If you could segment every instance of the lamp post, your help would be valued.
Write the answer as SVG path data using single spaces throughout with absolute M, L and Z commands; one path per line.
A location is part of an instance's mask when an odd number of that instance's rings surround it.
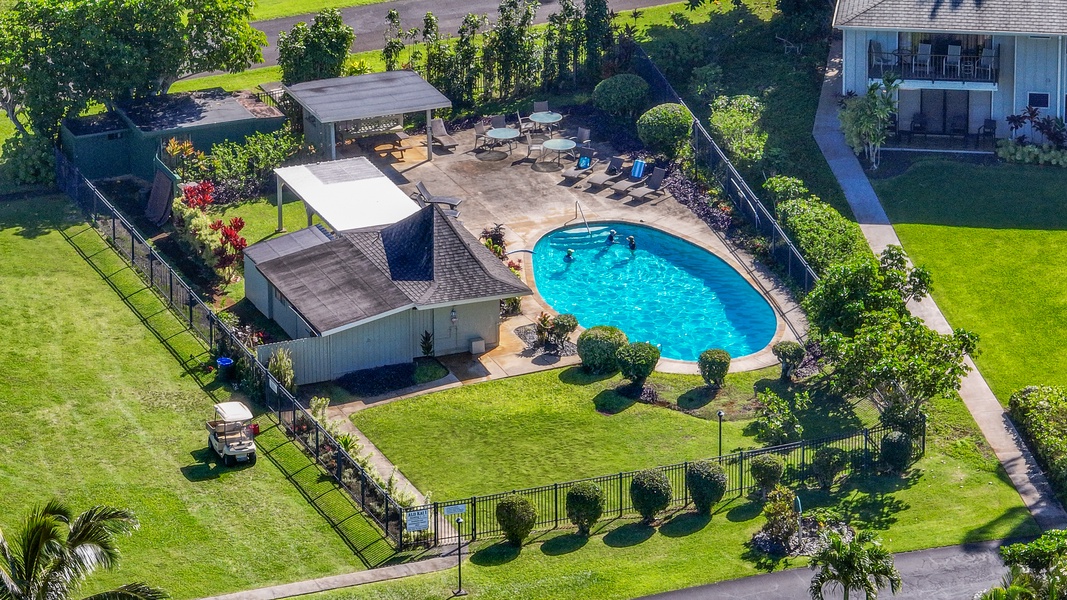
M 724 411 L 720 410 L 717 412 L 719 428 L 718 435 L 718 453 L 721 461 L 723 451 L 722 442 L 722 433 L 723 419 L 725 415 Z
M 463 521 L 462 517 L 458 517 L 456 521 L 457 527 L 457 555 L 458 577 L 458 589 L 453 592 L 453 597 L 461 596 L 465 596 L 469 593 L 463 589 L 462 580 L 462 527 Z

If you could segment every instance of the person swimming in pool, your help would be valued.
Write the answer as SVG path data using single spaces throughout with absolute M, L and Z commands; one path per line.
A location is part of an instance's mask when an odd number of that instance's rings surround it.
M 636 242 L 635 237 L 631 235 L 627 237 L 627 240 L 629 248 L 632 251 L 636 249 Z
M 615 242 L 616 231 L 613 229 L 611 229 L 608 236 L 607 241 L 608 244 L 614 244 Z
M 565 261 L 570 262 L 574 260 L 574 256 L 575 252 L 574 249 L 568 248 L 566 252 L 566 255 L 564 259 Z

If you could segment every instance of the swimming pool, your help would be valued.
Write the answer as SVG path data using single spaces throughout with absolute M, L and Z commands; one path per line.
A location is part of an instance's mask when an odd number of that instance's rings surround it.
M 735 357 L 751 354 L 765 347 L 772 339 L 776 329 L 775 313 L 763 296 L 721 259 L 698 246 L 654 228 L 620 222 L 593 224 L 588 232 L 585 225 L 557 230 L 546 235 L 537 242 L 532 261 L 537 290 L 556 312 L 575 314 L 582 326 L 611 325 L 624 330 L 631 342 L 645 341 L 658 345 L 664 358 L 694 361 L 704 349 L 723 348 Z M 635 236 L 636 249 L 630 250 L 627 236 Z M 615 243 L 608 243 L 609 232 L 616 230 Z M 568 249 L 574 250 L 572 258 L 567 258 Z

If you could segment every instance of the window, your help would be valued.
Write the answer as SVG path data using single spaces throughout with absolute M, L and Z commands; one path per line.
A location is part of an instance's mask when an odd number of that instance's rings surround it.
M 1050 94 L 1046 93 L 1029 93 L 1028 95 L 1027 106 L 1030 107 L 1047 109 L 1050 105 Z

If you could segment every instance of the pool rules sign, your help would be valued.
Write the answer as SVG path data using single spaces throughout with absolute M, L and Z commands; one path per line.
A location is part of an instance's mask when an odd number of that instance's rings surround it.
M 406 518 L 405 531 L 410 532 L 421 531 L 425 531 L 429 529 L 430 513 L 430 509 L 423 509 L 421 510 L 406 512 Z

